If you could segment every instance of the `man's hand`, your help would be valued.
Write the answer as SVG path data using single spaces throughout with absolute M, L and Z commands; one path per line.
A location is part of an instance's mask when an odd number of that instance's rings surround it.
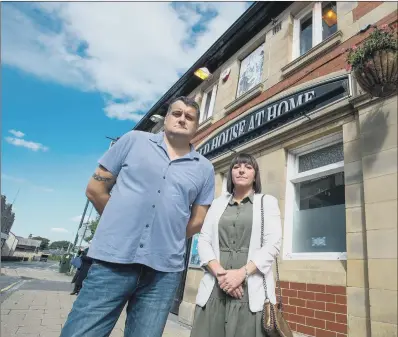
M 230 293 L 235 290 L 240 286 L 241 286 L 245 279 L 246 274 L 244 269 L 240 268 L 242 269 L 236 269 L 228 270 L 219 283 L 219 284 L 221 288 L 222 289 L 228 293 Z
M 98 213 L 101 215 L 110 197 L 110 192 L 112 188 L 116 181 L 116 177 L 104 167 L 100 165 L 96 170 L 90 180 L 86 189 L 86 196 L 93 204 Z

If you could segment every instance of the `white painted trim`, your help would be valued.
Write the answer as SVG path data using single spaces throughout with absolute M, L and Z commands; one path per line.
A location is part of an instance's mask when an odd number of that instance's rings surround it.
M 292 59 L 293 60 L 299 57 L 300 55 L 300 30 L 301 20 L 311 12 L 313 17 L 313 8 L 314 4 L 312 1 L 311 3 L 299 12 L 298 14 L 294 16 L 293 37 Z
M 204 91 L 202 102 L 200 108 L 200 121 L 199 123 L 201 124 L 205 122 L 211 117 L 212 117 L 214 110 L 216 96 L 217 90 L 217 84 L 212 85 L 208 90 Z M 210 99 L 209 109 L 206 116 L 205 111 L 206 104 L 208 99 Z
M 321 138 L 320 139 L 310 143 L 311 144 L 306 144 L 296 148 L 289 151 L 290 152 L 294 155 L 303 155 L 320 149 L 329 146 L 339 143 L 343 141 L 343 134 L 342 132 L 338 132 Z
M 213 114 L 214 110 L 215 102 L 217 91 L 217 84 L 215 84 L 212 89 L 211 92 L 211 99 L 209 107 L 209 112 L 208 110 L 207 118 L 210 118 Z
M 207 93 L 204 93 L 201 104 L 200 111 L 200 119 L 199 124 L 200 124 L 205 120 L 204 111 L 206 104 L 207 97 Z
M 294 19 L 293 36 L 292 56 L 292 60 L 294 60 L 300 56 L 300 30 L 301 20 L 312 11 L 312 26 L 313 24 L 312 33 L 312 48 L 314 47 L 323 41 L 322 26 L 322 13 L 324 5 L 328 4 L 330 2 L 313 2 L 308 6 L 306 7 L 296 15 Z
M 317 2 L 314 4 L 313 11 L 313 40 L 312 47 L 313 47 L 322 42 L 322 36 L 323 38 L 322 29 L 322 2 Z
M 288 152 L 287 161 L 287 168 L 285 204 L 284 230 L 283 249 L 283 259 L 290 260 L 347 260 L 347 252 L 308 253 L 292 253 L 293 229 L 293 215 L 298 206 L 296 201 L 297 199 L 296 190 L 294 184 L 304 181 L 344 171 L 344 161 L 328 165 L 312 170 L 301 173 L 297 173 L 298 169 L 298 156 L 305 154 L 342 142 L 343 138 L 342 132 L 338 132 L 292 150 Z
M 309 180 L 315 179 L 330 175 L 344 171 L 344 161 L 340 161 L 342 162 L 335 163 L 318 168 L 300 173 L 290 180 L 294 184 Z

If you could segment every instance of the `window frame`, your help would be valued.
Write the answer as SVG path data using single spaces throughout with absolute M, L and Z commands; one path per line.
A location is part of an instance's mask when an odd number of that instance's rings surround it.
M 200 108 L 200 118 L 199 125 L 204 123 L 212 117 L 214 112 L 215 103 L 217 92 L 218 87 L 217 83 L 213 84 L 209 88 L 204 91 L 202 100 Z M 210 96 L 210 100 L 209 109 L 207 114 L 205 117 L 205 111 L 206 103 Z
M 298 160 L 300 156 L 310 153 L 323 148 L 343 142 L 343 138 L 342 131 L 322 138 L 309 144 L 288 151 L 287 158 L 287 170 L 286 183 L 285 206 L 284 232 L 283 245 L 283 258 L 286 260 L 347 260 L 347 252 L 322 252 L 316 253 L 312 252 L 304 253 L 292 253 L 293 239 L 293 213 L 296 197 L 296 193 L 294 184 L 305 181 L 341 172 L 344 172 L 344 161 L 339 162 L 327 165 L 311 170 L 300 173 L 298 173 Z
M 325 1 L 321 2 L 317 1 L 318 2 L 312 2 L 301 11 L 294 17 L 293 34 L 293 44 L 292 53 L 293 51 L 292 60 L 296 59 L 306 54 L 313 48 L 319 44 L 323 41 L 322 26 L 322 18 L 323 4 L 327 4 L 331 1 Z M 301 55 L 300 54 L 300 33 L 301 21 L 311 12 L 313 22 L 312 39 L 312 47 L 308 51 Z

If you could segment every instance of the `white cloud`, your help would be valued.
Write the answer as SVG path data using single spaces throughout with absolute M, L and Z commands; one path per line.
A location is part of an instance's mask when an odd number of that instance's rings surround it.
M 8 131 L 15 136 L 15 137 L 20 138 L 24 137 L 25 135 L 23 132 L 12 129 Z
M 5 140 L 9 143 L 15 146 L 17 146 L 24 147 L 36 152 L 40 150 L 46 152 L 44 151 L 48 151 L 48 147 L 47 147 L 40 143 L 29 141 L 24 140 L 24 139 L 12 137 L 6 137 Z
M 51 228 L 52 233 L 53 232 L 62 233 L 68 233 L 68 230 L 64 228 Z
M 126 120 L 138 121 L 151 105 L 163 95 L 173 84 L 182 72 L 186 71 L 247 8 L 247 3 L 242 2 L 218 3 L 199 3 L 127 2 L 118 3 L 104 2 L 77 2 L 49 3 L 34 3 L 2 4 L 2 62 L 36 76 L 42 79 L 77 88 L 84 91 L 98 91 L 104 96 L 105 106 L 104 111 L 108 117 Z M 202 26 L 198 33 L 198 25 Z

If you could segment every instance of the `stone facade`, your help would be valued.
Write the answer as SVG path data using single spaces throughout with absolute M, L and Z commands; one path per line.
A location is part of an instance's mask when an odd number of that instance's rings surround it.
M 335 135 L 341 136 L 344 158 L 345 229 L 346 248 L 343 257 L 323 257 L 319 259 L 311 257 L 286 258 L 287 244 L 283 244 L 280 261 L 280 274 L 282 282 L 282 295 L 285 305 L 287 318 L 295 332 L 318 337 L 397 337 L 397 99 L 397 95 L 384 99 L 370 98 L 357 87 L 355 80 L 346 70 L 345 54 L 342 50 L 363 42 L 369 34 L 369 30 L 359 31 L 370 24 L 397 26 L 397 4 L 390 2 L 337 2 L 337 31 L 301 56 L 293 59 L 295 20 L 311 3 L 295 2 L 278 16 L 275 22 L 268 25 L 214 72 L 210 83 L 203 82 L 191 95 L 199 95 L 213 84 L 217 84 L 218 88 L 212 117 L 201 126 L 193 141 L 195 146 L 199 147 L 222 130 L 230 126 L 238 119 L 276 100 L 304 89 L 343 75 L 350 75 L 349 96 L 314 112 L 309 120 L 302 117 L 263 134 L 211 159 L 216 172 L 216 197 L 222 193 L 224 176 L 235 151 L 252 153 L 258 160 L 264 192 L 275 196 L 279 201 L 284 239 L 287 235 L 287 222 L 293 210 L 287 197 L 288 186 L 289 154 L 293 150 Z M 265 41 L 263 71 L 260 83 L 244 96 L 236 98 L 241 61 Z M 199 269 L 190 268 L 187 274 L 184 295 L 179 311 L 179 320 L 187 324 L 192 324 L 195 307 L 195 298 L 203 272 Z M 217 80 L 222 72 L 229 68 L 231 72 L 227 81 Z

